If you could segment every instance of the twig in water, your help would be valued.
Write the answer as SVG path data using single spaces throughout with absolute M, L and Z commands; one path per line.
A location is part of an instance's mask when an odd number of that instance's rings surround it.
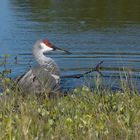
M 85 76 L 86 75 L 91 73 L 95 71 L 98 72 L 102 77 L 103 75 L 100 70 L 101 68 L 101 64 L 104 62 L 102 61 L 96 65 L 97 66 L 91 69 L 91 70 L 81 74 L 67 75 L 61 77 L 64 78 L 77 78 L 77 79 Z

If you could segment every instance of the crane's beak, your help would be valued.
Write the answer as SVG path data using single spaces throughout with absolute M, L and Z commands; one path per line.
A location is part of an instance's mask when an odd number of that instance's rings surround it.
M 72 54 L 72 53 L 66 50 L 59 48 L 55 46 L 53 46 L 53 50 L 55 51 L 59 50 L 57 51 L 61 51 L 64 52 L 68 54 Z

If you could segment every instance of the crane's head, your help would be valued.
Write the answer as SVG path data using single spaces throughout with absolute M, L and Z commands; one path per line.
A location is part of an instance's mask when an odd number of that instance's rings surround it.
M 45 40 L 40 41 L 40 46 L 43 52 L 56 51 L 58 50 L 66 53 L 71 54 L 69 51 L 59 48 L 52 44 L 48 39 L 43 39 Z

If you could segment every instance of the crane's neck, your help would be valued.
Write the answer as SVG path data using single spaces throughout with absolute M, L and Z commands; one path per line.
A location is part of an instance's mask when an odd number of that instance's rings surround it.
M 42 53 L 44 52 L 43 49 L 41 49 L 39 45 L 40 45 L 40 42 L 37 42 L 33 47 L 33 54 L 36 60 L 41 67 L 43 66 L 47 71 L 51 73 L 52 76 L 56 76 L 59 77 L 60 73 L 60 71 L 57 65 L 54 60 L 49 57 L 47 57 Z M 55 79 L 57 78 L 55 77 L 54 77 Z
M 39 65 L 46 65 L 44 64 L 52 60 L 51 58 L 47 57 L 43 54 L 44 53 L 40 51 L 40 52 L 33 51 L 33 54 L 35 58 Z

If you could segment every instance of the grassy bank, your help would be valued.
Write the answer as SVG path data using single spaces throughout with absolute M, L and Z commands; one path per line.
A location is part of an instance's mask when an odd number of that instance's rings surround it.
M 97 77 L 98 78 L 94 81 L 95 85 L 94 91 L 88 88 L 89 87 L 76 88 L 73 92 L 68 94 L 68 96 L 52 98 L 32 95 L 27 95 L 23 97 L 16 87 L 15 83 L 6 76 L 11 72 L 8 70 L 4 70 L 0 75 L 0 86 L 4 87 L 4 91 L 0 96 L 0 140 L 49 140 L 53 139 L 58 140 L 62 139 L 63 140 L 115 140 L 126 139 L 135 140 L 139 139 L 140 135 L 140 97 L 138 92 L 134 86 L 129 75 L 125 74 L 125 78 L 120 78 L 120 84 L 121 90 L 116 91 L 112 91 L 111 88 L 101 88 L 101 79 Z
M 0 98 L 0 139 L 5 140 L 23 140 L 21 139 L 30 140 L 43 140 L 58 139 L 69 140 L 73 139 L 78 140 L 111 139 L 139 139 L 140 135 L 140 97 L 137 92 L 133 90 L 125 89 L 123 93 L 119 91 L 113 92 L 111 90 L 96 88 L 92 91 L 88 87 L 84 87 L 75 89 L 72 94 L 64 97 L 52 99 L 44 98 L 31 95 L 24 97 L 19 94 L 8 90 Z

